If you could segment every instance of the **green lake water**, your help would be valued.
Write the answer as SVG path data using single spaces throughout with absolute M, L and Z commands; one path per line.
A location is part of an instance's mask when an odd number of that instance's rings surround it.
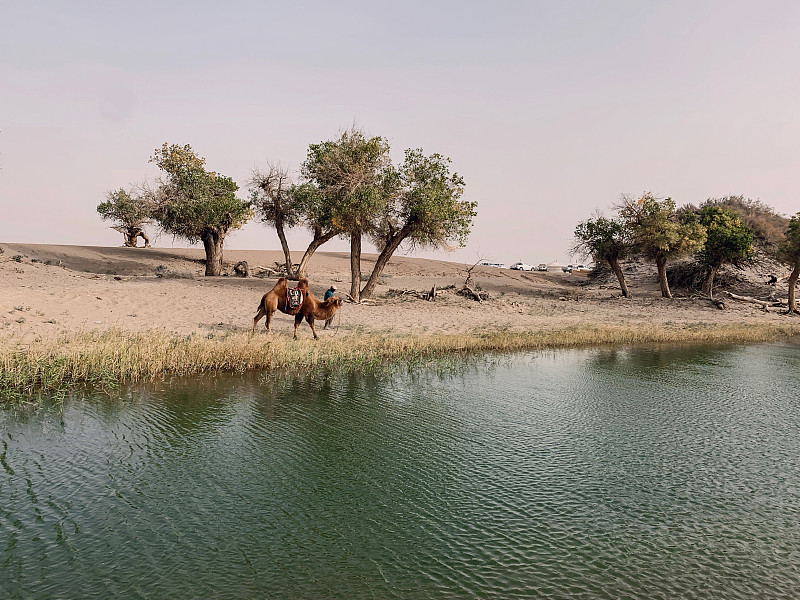
M 213 377 L 131 388 L 34 407 L 0 409 L 0 598 L 726 598 L 798 598 L 800 584 L 800 347 L 783 344 L 739 347 L 648 350 L 584 350 L 479 358 L 377 376 L 266 377 L 259 375 Z

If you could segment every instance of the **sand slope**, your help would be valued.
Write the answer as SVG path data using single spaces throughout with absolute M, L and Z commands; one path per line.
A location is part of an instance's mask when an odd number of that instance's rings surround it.
M 24 338 L 51 336 L 62 330 L 142 329 L 155 328 L 182 333 L 249 330 L 261 295 L 271 288 L 276 278 L 204 277 L 203 250 L 45 245 L 0 243 L 0 332 Z M 366 330 L 405 333 L 481 331 L 506 328 L 524 330 L 613 323 L 658 325 L 739 322 L 783 322 L 787 317 L 776 312 L 764 312 L 753 305 L 728 302 L 729 310 L 719 311 L 705 301 L 687 298 L 660 299 L 655 275 L 631 281 L 633 299 L 622 299 L 614 286 L 588 285 L 586 274 L 526 273 L 478 266 L 473 273 L 473 282 L 491 295 L 491 300 L 481 303 L 456 295 L 453 290 L 444 290 L 435 303 L 407 296 L 389 296 L 390 289 L 428 290 L 435 284 L 440 288 L 463 285 L 467 265 L 397 256 L 390 261 L 374 296 L 376 304 L 345 303 L 331 330 L 320 335 L 347 335 Z M 312 291 L 320 297 L 330 284 L 337 284 L 340 294 L 349 291 L 349 256 L 344 253 L 317 252 L 309 269 Z M 252 269 L 258 266 L 274 267 L 283 255 L 276 251 L 225 251 L 226 271 L 240 260 L 247 260 Z M 280 335 L 291 335 L 294 318 L 279 314 L 272 327 Z M 375 256 L 367 256 L 361 269 L 368 274 Z M 310 331 L 304 323 L 300 334 L 310 336 Z

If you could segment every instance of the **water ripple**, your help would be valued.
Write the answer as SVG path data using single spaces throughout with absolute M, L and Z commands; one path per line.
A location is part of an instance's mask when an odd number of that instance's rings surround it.
M 798 387 L 800 355 L 793 345 L 721 349 L 556 352 L 466 362 L 462 369 L 427 369 L 376 377 L 333 376 L 317 373 L 295 378 L 209 377 L 163 388 L 130 388 L 115 398 L 73 398 L 59 407 L 0 414 L 0 598 L 82 597 L 479 598 L 791 598 L 800 586 L 800 400 L 784 391 Z

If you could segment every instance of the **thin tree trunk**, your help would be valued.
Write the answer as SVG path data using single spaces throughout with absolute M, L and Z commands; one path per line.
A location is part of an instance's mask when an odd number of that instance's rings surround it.
M 275 224 L 276 230 L 284 253 L 287 276 L 292 279 L 296 277 L 296 275 L 293 270 L 293 265 L 290 251 L 283 227 L 283 218 L 279 214 Z
M 631 296 L 624 278 L 624 275 L 618 261 L 616 260 L 608 260 L 609 265 L 612 270 L 616 275 L 618 279 L 622 293 L 625 298 L 630 298 Z
M 354 302 L 360 303 L 360 279 L 361 275 L 360 270 L 361 246 L 361 231 L 357 232 L 351 232 L 350 236 L 351 240 L 351 254 L 350 258 L 351 264 L 351 288 L 350 295 Z
M 315 228 L 314 237 L 305 252 L 299 264 L 297 272 L 297 277 L 300 278 L 306 277 L 306 270 L 311 258 L 317 249 L 322 245 L 337 235 L 340 232 L 333 230 L 323 234 L 320 228 Z
M 673 298 L 670 290 L 666 273 L 666 257 L 662 256 L 657 256 L 656 261 L 658 276 L 662 297 L 669 298 Z
M 370 298 L 386 265 L 393 254 L 402 242 L 411 232 L 411 226 L 406 226 L 391 237 L 386 245 L 378 257 L 369 279 L 360 294 L 361 299 Z
M 205 276 L 221 276 L 223 260 L 223 250 L 224 234 L 213 232 L 205 235 L 202 239 L 206 255 L 206 265 Z
M 796 302 L 796 286 L 798 279 L 800 276 L 800 258 L 795 263 L 794 268 L 789 277 L 788 282 L 788 307 L 789 313 L 798 313 Z
M 713 283 L 716 275 L 719 269 L 717 266 L 709 267 L 705 280 L 702 287 L 702 292 L 710 298 L 714 297 L 713 296 Z

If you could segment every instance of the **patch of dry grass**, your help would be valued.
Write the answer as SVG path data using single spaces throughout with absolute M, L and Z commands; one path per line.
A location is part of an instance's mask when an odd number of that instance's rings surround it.
M 599 325 L 525 331 L 508 330 L 463 334 L 395 335 L 369 333 L 327 337 L 317 341 L 259 334 L 239 333 L 182 336 L 161 331 L 136 332 L 113 330 L 100 333 L 71 333 L 52 340 L 20 341 L 12 336 L 0 339 L 0 399 L 30 394 L 38 390 L 59 390 L 76 384 L 115 385 L 119 383 L 151 380 L 174 375 L 183 376 L 222 371 L 242 372 L 255 369 L 303 371 L 326 368 L 359 372 L 398 362 L 412 362 L 431 357 L 482 352 L 511 352 L 527 350 L 655 344 L 750 343 L 784 339 L 800 334 L 800 324 L 771 325 L 759 324 L 722 325 L 698 323 L 690 325 Z

